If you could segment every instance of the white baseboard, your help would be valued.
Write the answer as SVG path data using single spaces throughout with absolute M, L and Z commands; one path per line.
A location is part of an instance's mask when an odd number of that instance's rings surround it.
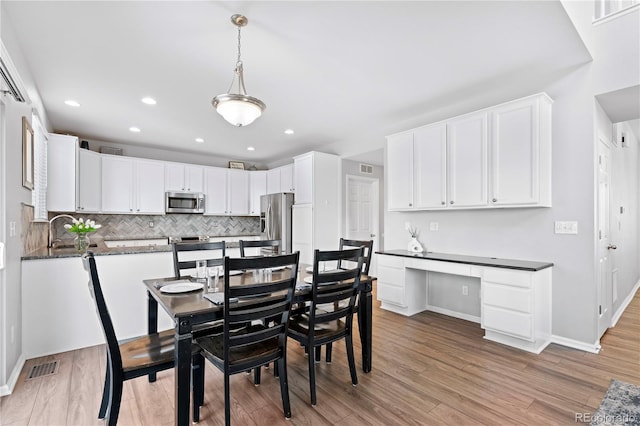
M 435 306 L 427 305 L 427 310 L 445 315 L 465 320 L 476 323 L 481 323 L 481 318 L 479 317 L 454 311 L 448 309 Z
M 613 316 L 611 323 L 610 328 L 615 326 L 627 307 L 635 296 L 635 295 L 640 288 L 640 279 L 631 291 L 624 300 L 618 309 Z
M 25 363 L 25 358 L 23 354 L 21 354 L 6 384 L 0 387 L 0 397 L 8 395 L 12 393 L 15 386 Z
M 553 335 L 550 342 L 565 346 L 584 351 L 592 353 L 599 353 L 601 347 L 598 342 L 591 344 L 567 338 L 561 336 Z

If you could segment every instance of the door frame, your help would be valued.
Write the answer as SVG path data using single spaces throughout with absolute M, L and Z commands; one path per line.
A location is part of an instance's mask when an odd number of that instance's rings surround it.
M 6 161 L 6 104 L 3 97 L 0 97 L 0 242 L 5 243 L 5 248 L 4 259 L 6 263 Z M 7 322 L 6 317 L 6 300 L 6 265 L 0 269 L 0 396 L 3 396 L 2 390 L 9 380 L 6 362 L 6 354 L 8 346 L 8 339 L 6 331 L 6 326 Z
M 353 181 L 358 181 L 373 184 L 372 215 L 372 229 L 374 229 L 375 237 L 373 237 L 374 243 L 372 249 L 374 252 L 379 249 L 380 239 L 380 219 L 379 215 L 380 205 L 379 189 L 380 182 L 379 178 L 367 177 L 348 174 L 347 173 L 345 181 L 345 219 L 344 234 L 346 238 L 350 238 L 349 233 L 349 184 Z M 372 263 L 370 267 L 370 274 L 375 275 L 375 266 L 374 257 L 372 254 Z

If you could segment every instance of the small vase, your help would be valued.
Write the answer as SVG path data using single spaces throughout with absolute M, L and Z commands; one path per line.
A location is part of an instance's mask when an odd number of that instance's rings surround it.
M 90 242 L 88 235 L 85 233 L 78 233 L 74 240 L 74 245 L 76 249 L 79 253 L 85 253 L 87 250 L 89 246 Z
M 412 237 L 408 244 L 408 251 L 410 252 L 417 253 L 422 252 L 424 251 L 423 247 L 419 241 L 416 238 Z

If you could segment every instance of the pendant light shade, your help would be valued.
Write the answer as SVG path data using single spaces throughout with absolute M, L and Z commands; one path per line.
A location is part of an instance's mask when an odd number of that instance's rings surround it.
M 238 127 L 245 126 L 250 124 L 261 115 L 266 106 L 262 101 L 254 97 L 247 95 L 244 85 L 243 70 L 243 65 L 241 59 L 241 52 L 240 33 L 241 27 L 246 26 L 248 22 L 247 18 L 242 15 L 235 15 L 231 17 L 232 23 L 238 27 L 238 53 L 236 67 L 234 71 L 234 76 L 230 87 L 227 93 L 216 96 L 212 101 L 212 104 L 218 113 L 228 122 L 233 125 Z M 233 85 L 237 80 L 237 93 L 232 93 Z

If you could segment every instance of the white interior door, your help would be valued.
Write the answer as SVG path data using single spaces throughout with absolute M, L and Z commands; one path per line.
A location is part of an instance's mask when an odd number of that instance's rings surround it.
M 378 250 L 379 218 L 379 181 L 378 179 L 347 175 L 346 184 L 346 238 L 357 240 L 373 240 L 373 251 Z M 372 261 L 369 272 L 371 275 L 375 275 L 375 256 L 372 256 Z
M 597 235 L 598 257 L 598 281 L 597 285 L 598 311 L 598 329 L 599 337 L 601 337 L 610 325 L 612 318 L 612 252 L 616 247 L 612 243 L 610 239 L 610 205 L 611 165 L 611 153 L 609 145 L 604 136 L 600 135 L 598 149 L 598 192 L 597 196 L 598 208 L 598 231 Z
M 6 291 L 4 283 L 5 281 L 5 262 L 6 256 L 5 249 L 6 237 L 5 232 L 6 228 L 5 217 L 5 172 L 6 168 L 5 141 L 5 104 L 0 97 L 0 246 L 0 341 L 0 391 L 7 383 L 6 359 L 7 339 L 5 315 L 7 311 L 6 306 Z M 0 392 L 0 396 L 4 394 Z

